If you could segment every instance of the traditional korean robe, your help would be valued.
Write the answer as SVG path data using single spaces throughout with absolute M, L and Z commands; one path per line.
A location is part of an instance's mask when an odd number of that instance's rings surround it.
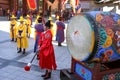
M 40 46 L 39 51 L 40 49 L 39 56 L 40 59 L 39 64 L 40 68 L 42 69 L 46 68 L 44 69 L 54 69 L 55 70 L 57 66 L 56 65 L 55 57 L 54 53 L 54 49 L 52 43 L 52 34 L 50 30 L 48 30 L 44 32 L 41 34 L 41 37 L 39 43 Z
M 21 24 L 18 26 L 17 35 L 18 35 L 17 40 L 17 47 L 20 48 L 24 48 L 24 49 L 28 48 L 28 39 L 26 35 L 26 28 L 25 24 Z M 21 37 L 19 37 L 20 34 Z
M 56 23 L 57 27 L 56 36 L 56 41 L 58 41 L 60 43 L 64 41 L 64 34 L 65 24 L 63 22 L 59 21 L 57 22 Z

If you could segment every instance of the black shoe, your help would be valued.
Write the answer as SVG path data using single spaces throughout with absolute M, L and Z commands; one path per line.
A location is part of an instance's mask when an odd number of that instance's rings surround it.
M 48 71 L 47 69 L 44 75 L 41 75 L 41 77 L 45 77 L 47 75 Z
M 58 46 L 62 46 L 61 43 L 58 43 Z
M 20 47 L 17 53 L 20 53 L 22 51 Z
M 23 50 L 23 54 L 27 53 L 26 52 L 24 48 Z
M 27 53 L 23 51 L 23 54 Z
M 51 78 L 51 72 L 47 72 L 49 73 L 44 77 L 44 79 L 48 79 Z

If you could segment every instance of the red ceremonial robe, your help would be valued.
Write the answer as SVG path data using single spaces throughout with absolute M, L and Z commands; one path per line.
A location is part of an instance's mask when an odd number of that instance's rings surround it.
M 39 61 L 39 65 L 41 69 L 45 69 L 43 68 L 47 69 L 51 69 L 52 71 L 52 69 L 56 70 L 56 66 L 57 68 L 55 60 L 54 49 L 52 43 L 52 34 L 50 30 L 48 30 L 44 32 L 41 34 L 41 37 L 39 41 L 40 48 L 38 49 L 40 50 L 39 55 L 40 60 Z

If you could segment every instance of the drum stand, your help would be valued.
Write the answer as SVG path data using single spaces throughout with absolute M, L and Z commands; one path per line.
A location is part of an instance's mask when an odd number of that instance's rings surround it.
M 79 80 L 120 80 L 120 66 L 119 63 L 120 65 L 120 60 L 110 62 L 106 63 L 93 62 L 89 63 L 77 61 L 74 59 L 72 59 L 72 71 L 74 75 L 75 73 L 75 77 Z

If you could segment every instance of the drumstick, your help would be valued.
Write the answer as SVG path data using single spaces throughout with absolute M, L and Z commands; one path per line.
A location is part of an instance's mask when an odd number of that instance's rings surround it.
M 37 51 L 31 60 L 27 65 L 27 66 L 24 67 L 25 72 L 26 71 L 30 71 L 31 65 L 35 57 L 38 53 L 38 51 Z

